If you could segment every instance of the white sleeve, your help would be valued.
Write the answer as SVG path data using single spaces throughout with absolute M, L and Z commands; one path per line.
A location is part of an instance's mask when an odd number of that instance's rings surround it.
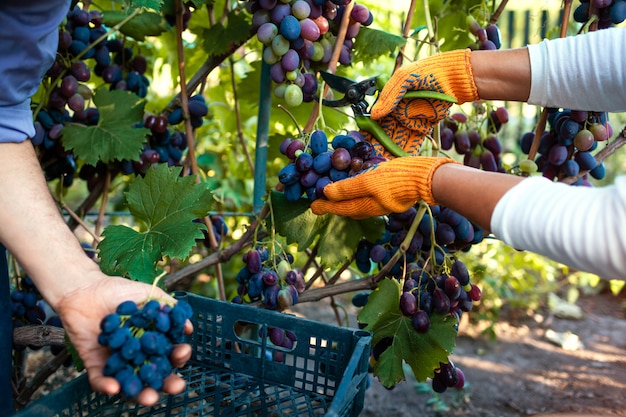
M 626 27 L 604 29 L 584 34 L 549 40 L 545 40 L 538 44 L 528 46 L 531 68 L 531 89 L 528 103 L 545 107 L 556 107 L 577 110 L 616 112 L 626 111 Z
M 551 181 L 542 177 L 533 177 L 523 181 L 508 191 L 496 205 L 491 222 L 491 230 L 497 237 L 516 249 L 527 250 L 543 255 L 579 270 L 596 274 L 605 279 L 626 279 L 626 176 L 619 176 L 613 186 L 598 188 L 568 185 Z

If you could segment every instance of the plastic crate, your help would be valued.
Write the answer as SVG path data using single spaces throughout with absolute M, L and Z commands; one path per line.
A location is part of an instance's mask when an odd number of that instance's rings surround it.
M 61 416 L 245 416 L 357 416 L 362 409 L 366 387 L 371 337 L 368 332 L 325 324 L 289 315 L 248 306 L 219 301 L 187 293 L 178 293 L 177 298 L 186 300 L 194 310 L 194 333 L 188 338 L 193 350 L 192 358 L 179 374 L 187 381 L 187 389 L 179 395 L 163 395 L 159 403 L 151 407 L 142 407 L 123 400 L 119 396 L 108 396 L 91 391 L 85 374 L 66 384 L 62 388 L 31 404 L 16 416 Z M 298 338 L 292 350 L 274 346 L 266 335 L 268 327 L 276 327 L 293 332 Z M 277 354 L 282 360 L 275 360 Z

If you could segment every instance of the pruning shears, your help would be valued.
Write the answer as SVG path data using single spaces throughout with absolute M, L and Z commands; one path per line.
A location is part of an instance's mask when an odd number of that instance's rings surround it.
M 344 94 L 342 98 L 335 100 L 321 99 L 322 105 L 330 107 L 338 107 L 351 106 L 354 114 L 357 125 L 360 129 L 373 135 L 385 149 L 396 157 L 405 156 L 409 154 L 401 148 L 393 141 L 376 121 L 371 119 L 366 97 L 376 95 L 380 88 L 377 77 L 372 77 L 359 82 L 327 72 L 322 71 L 321 76 L 331 89 Z M 405 94 L 404 98 L 425 98 L 436 99 L 456 103 L 456 99 L 446 94 L 435 91 L 425 90 L 410 91 Z

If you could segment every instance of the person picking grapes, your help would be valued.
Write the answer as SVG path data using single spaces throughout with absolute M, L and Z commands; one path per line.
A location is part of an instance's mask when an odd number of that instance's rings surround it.
M 418 156 L 404 156 L 387 161 L 364 173 L 327 185 L 324 189 L 325 199 L 318 199 L 311 204 L 312 211 L 319 215 L 329 213 L 357 218 L 363 218 L 405 211 L 421 199 L 429 205 L 439 204 L 454 210 L 493 234 L 512 247 L 537 253 L 580 270 L 594 273 L 606 279 L 626 279 L 626 175 L 618 176 L 613 185 L 599 188 L 573 187 L 541 177 L 523 177 L 483 171 L 462 165 L 449 158 Z M 372 119 L 377 120 L 398 146 L 414 154 L 429 131 L 448 115 L 450 104 L 439 100 L 403 98 L 407 91 L 429 89 L 454 97 L 459 104 L 480 99 L 526 102 L 540 106 L 606 112 L 626 111 L 626 71 L 621 63 L 626 61 L 623 45 L 626 40 L 626 28 L 611 28 L 507 50 L 472 51 L 466 50 L 445 52 L 403 67 L 392 76 L 381 92 L 371 112 Z M 373 138 L 366 136 L 381 150 Z
M 127 300 L 142 302 L 150 296 L 163 302 L 174 303 L 174 299 L 159 289 L 146 284 L 103 274 L 97 264 L 87 256 L 76 237 L 67 226 L 50 194 L 34 149 L 28 138 L 34 134 L 30 98 L 34 94 L 55 57 L 58 39 L 58 28 L 70 6 L 70 0 L 24 1 L 10 1 L 0 3 L 0 75 L 3 85 L 0 95 L 0 181 L 2 188 L 0 195 L 0 241 L 15 257 L 33 281 L 44 298 L 60 317 L 71 342 L 79 354 L 86 368 L 91 386 L 95 391 L 111 394 L 120 392 L 120 385 L 113 377 L 105 377 L 102 370 L 108 355 L 106 348 L 98 343 L 101 319 L 113 311 L 120 302 Z M 181 367 L 191 357 L 191 347 L 187 344 L 178 344 L 173 350 L 171 357 L 172 365 Z M 164 382 L 162 390 L 167 393 L 179 393 L 185 389 L 185 381 L 173 373 Z M 154 389 L 146 388 L 133 400 L 142 405 L 154 405 L 160 396 Z M 188 321 L 185 326 L 185 333 L 192 333 L 192 325 Z

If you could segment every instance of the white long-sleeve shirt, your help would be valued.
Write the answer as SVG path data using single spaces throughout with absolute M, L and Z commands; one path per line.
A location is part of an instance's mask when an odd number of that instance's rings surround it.
M 539 177 L 526 179 L 506 193 L 496 205 L 491 222 L 491 229 L 495 235 L 514 248 L 533 251 L 577 269 L 593 273 L 607 279 L 626 279 L 626 176 L 619 176 L 613 185 L 600 188 L 574 187 Z M 626 110 L 626 28 L 613 28 L 582 35 L 546 41 L 528 47 L 531 65 L 532 82 L 529 103 L 550 107 L 559 107 L 577 110 L 588 110 L 618 112 Z

